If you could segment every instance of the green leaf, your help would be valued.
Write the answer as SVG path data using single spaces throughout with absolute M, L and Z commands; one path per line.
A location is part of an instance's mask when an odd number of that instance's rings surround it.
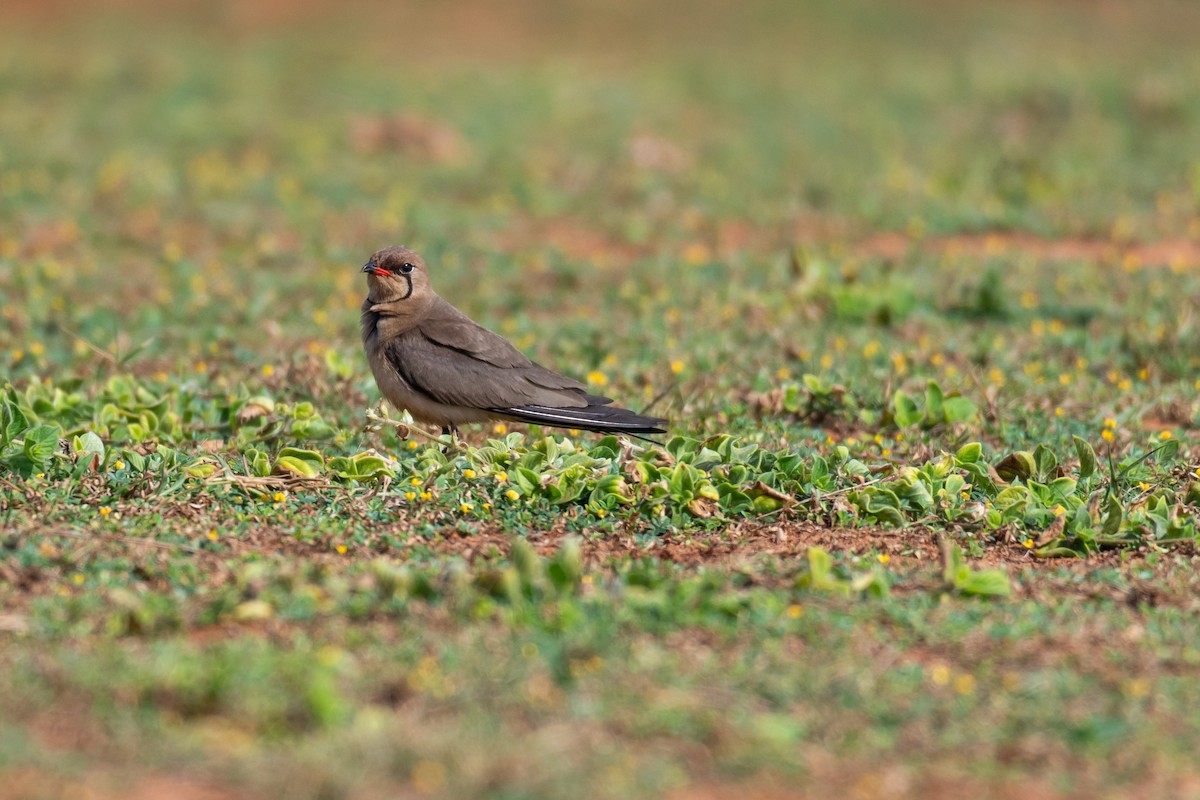
M 956 453 L 956 457 L 959 462 L 966 463 L 975 463 L 981 458 L 982 452 L 982 445 L 978 442 L 971 442 L 961 447 Z
M 1072 439 L 1080 465 L 1079 472 L 1081 479 L 1086 479 L 1090 477 L 1096 472 L 1097 466 L 1097 458 L 1094 450 L 1090 444 L 1085 440 L 1075 434 Z
M 91 462 L 98 467 L 104 463 L 105 453 L 105 446 L 99 436 L 93 432 L 89 431 L 74 437 L 72 441 L 72 450 L 79 461 Z
M 943 404 L 945 417 L 945 421 L 950 424 L 964 423 L 973 419 L 978 414 L 978 408 L 975 403 L 963 396 L 955 395 L 945 399 Z
M 29 423 L 26 417 L 14 399 L 6 398 L 2 408 L 3 413 L 0 417 L 3 421 L 3 430 L 0 436 L 0 447 L 4 447 L 29 427 Z M 15 395 L 14 391 L 9 393 Z
M 819 547 L 811 547 L 807 549 L 808 572 L 799 580 L 798 585 L 821 591 L 827 591 L 846 596 L 851 595 L 851 585 L 834 575 L 832 567 L 832 558 L 828 552 Z
M 1034 474 L 1037 466 L 1032 453 L 1025 451 L 1017 451 L 1007 456 L 998 463 L 995 468 L 1000 478 L 1006 481 L 1027 480 Z
M 48 461 L 55 452 L 59 442 L 59 429 L 56 425 L 40 424 L 26 430 L 23 436 L 24 440 L 23 451 L 27 459 L 36 467 L 41 467 Z
M 915 425 L 921 421 L 921 415 L 914 400 L 902 390 L 897 390 L 893 396 L 893 417 L 898 427 L 908 427 Z
M 1164 464 L 1175 459 L 1178 453 L 1180 446 L 1179 439 L 1169 439 L 1161 445 L 1155 451 L 1155 457 L 1159 464 Z
M 1043 483 L 1049 483 L 1055 480 L 1059 475 L 1058 461 L 1055 453 L 1043 444 L 1039 444 L 1032 453 L 1035 464 L 1035 471 L 1034 475 L 1036 480 Z
M 988 569 L 984 570 L 969 572 L 966 576 L 955 583 L 955 588 L 960 592 L 967 595 L 982 596 L 1007 597 L 1011 595 L 1011 587 L 1007 576 L 1001 569 Z
M 184 472 L 188 475 L 195 478 L 204 479 L 208 478 L 218 470 L 218 465 L 212 460 L 205 457 L 194 462 L 185 468 Z
M 810 373 L 806 373 L 802 376 L 802 380 L 806 388 L 814 395 L 822 395 L 829 394 L 831 390 L 831 386 L 816 375 Z
M 801 397 L 799 387 L 794 384 L 790 384 L 785 387 L 782 403 L 782 408 L 790 413 L 798 413 L 801 407 Z
M 1000 569 L 974 570 L 968 565 L 959 546 L 946 539 L 942 539 L 941 548 L 943 563 L 943 580 L 953 589 L 963 594 L 975 596 L 1010 596 L 1011 588 L 1006 573 Z
M 323 471 L 325 462 L 323 457 L 318 451 L 288 447 L 281 450 L 274 466 L 274 473 L 279 474 L 293 474 L 305 478 L 315 478 Z
M 255 449 L 250 449 L 246 454 L 247 461 L 250 474 L 260 477 L 267 477 L 271 471 L 271 466 L 269 457 L 265 452 Z
M 1119 532 L 1124 516 L 1124 510 L 1121 505 L 1114 497 L 1110 496 L 1106 504 L 1104 519 L 1101 524 L 1100 533 L 1104 536 L 1113 536 Z
M 944 404 L 944 394 L 940 386 L 935 381 L 931 380 L 927 383 L 925 398 L 926 404 L 924 418 L 924 424 L 930 426 L 940 423 L 946 420 Z
M 371 452 L 362 452 L 350 457 L 335 457 L 328 460 L 325 465 L 329 471 L 341 478 L 362 482 L 375 480 L 384 475 L 394 475 L 386 460 L 380 456 Z

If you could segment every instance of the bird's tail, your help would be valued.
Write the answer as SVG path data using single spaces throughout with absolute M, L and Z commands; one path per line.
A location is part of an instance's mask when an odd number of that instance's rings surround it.
M 601 403 L 594 403 L 582 408 L 563 408 L 532 405 L 504 408 L 495 408 L 491 410 L 517 421 L 559 428 L 586 430 L 601 433 L 654 434 L 665 434 L 666 419 L 640 415 L 630 410 Z M 589 397 L 589 400 L 607 400 L 603 398 Z

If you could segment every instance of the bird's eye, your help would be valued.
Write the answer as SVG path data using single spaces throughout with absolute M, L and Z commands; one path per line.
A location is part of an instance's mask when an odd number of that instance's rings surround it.
M 410 274 L 414 269 L 414 265 L 410 263 L 406 262 L 399 267 L 399 272 L 403 274 Z

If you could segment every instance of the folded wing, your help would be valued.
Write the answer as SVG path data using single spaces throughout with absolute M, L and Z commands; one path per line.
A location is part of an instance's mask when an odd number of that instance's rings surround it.
M 600 432 L 663 433 L 665 420 L 639 415 L 626 409 L 610 406 L 611 399 L 587 393 L 583 383 L 533 363 L 501 337 L 469 320 L 447 304 L 453 315 L 442 315 L 390 340 L 384 350 L 390 364 L 411 388 L 442 404 L 484 410 L 515 420 L 554 427 L 575 428 Z

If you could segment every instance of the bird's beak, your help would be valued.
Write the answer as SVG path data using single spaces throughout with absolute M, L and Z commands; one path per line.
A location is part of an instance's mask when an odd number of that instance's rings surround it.
M 382 269 L 372 262 L 369 262 L 363 265 L 361 272 L 368 273 L 377 276 L 385 276 L 388 274 L 386 270 Z

